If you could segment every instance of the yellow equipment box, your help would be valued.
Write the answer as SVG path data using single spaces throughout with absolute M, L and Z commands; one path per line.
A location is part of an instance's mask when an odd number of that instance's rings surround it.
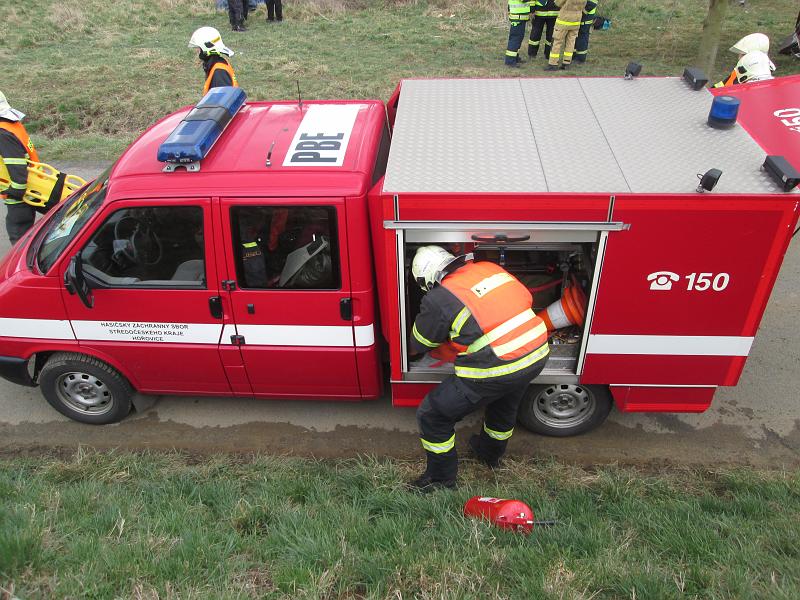
M 27 187 L 22 200 L 28 204 L 37 207 L 42 207 L 46 205 L 56 185 L 60 172 L 50 165 L 43 163 L 28 161 L 28 176 Z M 86 184 L 85 180 L 77 176 L 65 174 L 62 192 L 57 201 L 61 201 Z M 10 176 L 4 163 L 0 159 L 0 188 L 6 188 L 10 183 Z

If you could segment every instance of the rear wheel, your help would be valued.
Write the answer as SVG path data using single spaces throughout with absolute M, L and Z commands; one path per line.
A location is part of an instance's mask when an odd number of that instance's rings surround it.
M 76 421 L 93 424 L 105 424 L 118 422 L 127 416 L 131 409 L 131 399 L 134 391 L 131 385 L 119 372 L 100 360 L 76 353 L 56 353 L 49 358 L 39 374 L 39 383 L 45 399 L 59 412 Z
M 604 386 L 588 386 L 572 384 L 553 384 L 549 385 L 533 385 L 529 387 L 521 403 L 518 418 L 520 423 L 530 431 L 544 435 L 562 437 L 577 435 L 590 431 L 604 422 L 610 411 L 613 402 L 608 388 Z

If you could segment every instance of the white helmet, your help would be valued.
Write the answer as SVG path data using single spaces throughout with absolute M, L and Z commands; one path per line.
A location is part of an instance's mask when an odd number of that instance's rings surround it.
M 222 41 L 220 32 L 215 27 L 199 27 L 192 35 L 189 42 L 188 47 L 196 47 L 206 54 L 224 54 L 230 57 L 234 55 L 233 51 L 225 45 Z
M 445 268 L 457 258 L 442 247 L 433 245 L 419 247 L 412 262 L 412 274 L 417 282 L 424 291 L 432 289 L 436 283 L 441 281 L 441 276 Z
M 737 54 L 743 55 L 753 51 L 759 51 L 768 54 L 769 51 L 770 41 L 768 36 L 762 33 L 753 33 L 743 37 L 728 50 Z
M 0 118 L 2 118 L 11 121 L 19 121 L 23 119 L 25 115 L 21 112 L 17 110 L 12 108 L 8 102 L 4 94 L 0 91 Z
M 744 55 L 738 62 L 736 66 L 737 83 L 746 83 L 772 79 L 771 68 L 771 62 L 768 56 L 764 52 L 758 51 L 753 51 Z

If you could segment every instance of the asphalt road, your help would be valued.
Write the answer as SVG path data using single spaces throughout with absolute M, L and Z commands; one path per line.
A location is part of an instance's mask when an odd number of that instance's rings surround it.
M 253 451 L 326 457 L 365 453 L 381 456 L 412 457 L 421 455 L 413 409 L 393 409 L 388 398 L 362 403 L 345 403 L 161 397 L 150 410 L 112 426 L 87 426 L 70 421 L 51 408 L 36 389 L 24 388 L 0 380 L 0 454 L 24 453 L 55 447 L 74 447 L 80 444 L 101 447 L 150 448 L 178 448 L 196 452 Z M 800 403 L 797 392 L 800 357 L 800 327 L 796 324 L 800 309 L 800 235 L 790 247 L 738 387 L 718 389 L 712 409 L 703 414 L 622 414 L 614 410 L 605 425 L 587 435 L 566 439 L 542 438 L 518 428 L 508 450 L 511 455 L 558 459 L 585 464 L 598 463 L 673 464 L 688 465 L 751 464 L 761 466 L 790 467 L 800 465 Z M 105 164 L 60 164 L 55 166 L 86 177 L 95 176 Z M 476 430 L 480 423 L 476 416 L 464 422 L 459 431 Z M 9 248 L 5 235 L 1 235 L 0 254 Z M 461 445 L 467 436 L 459 435 Z

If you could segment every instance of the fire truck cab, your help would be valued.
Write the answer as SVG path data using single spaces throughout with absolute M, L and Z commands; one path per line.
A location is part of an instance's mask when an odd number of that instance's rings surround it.
M 558 310 L 564 297 L 573 299 L 572 318 L 551 333 L 551 359 L 526 396 L 521 423 L 540 433 L 571 436 L 601 424 L 614 402 L 622 411 L 704 411 L 718 386 L 737 383 L 798 217 L 798 194 L 762 168 L 766 155 L 782 155 L 798 167 L 800 133 L 790 127 L 800 121 L 800 77 L 741 86 L 739 123 L 723 131 L 705 124 L 713 96 L 676 78 L 624 79 L 403 80 L 390 101 L 247 102 L 225 117 L 232 88 L 210 90 L 203 112 L 190 106 L 156 123 L 131 145 L 113 166 L 42 219 L 0 263 L 0 375 L 19 384 L 40 386 L 47 401 L 67 417 L 87 423 L 111 423 L 126 417 L 138 394 L 173 394 L 356 401 L 381 397 L 387 373 L 394 405 L 415 406 L 453 367 L 408 355 L 408 338 L 422 295 L 410 276 L 410 262 L 418 246 L 432 244 L 501 264 L 533 290 L 535 312 Z M 712 191 L 699 192 L 697 177 L 717 168 L 721 173 Z M 192 157 L 162 162 L 170 140 Z

